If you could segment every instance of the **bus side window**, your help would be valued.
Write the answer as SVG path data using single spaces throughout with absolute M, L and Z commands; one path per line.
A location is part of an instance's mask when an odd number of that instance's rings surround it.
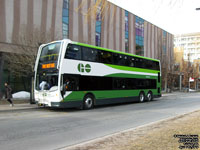
M 136 58 L 135 61 L 135 66 L 139 68 L 140 68 L 140 63 L 138 58 Z
M 135 65 L 135 59 L 132 57 L 131 56 L 129 60 L 130 62 L 129 66 L 132 67 L 136 66 Z
M 124 56 L 124 64 L 125 66 L 129 66 L 130 63 L 129 58 L 128 56 Z
M 160 62 L 155 62 L 155 70 L 160 70 L 159 63 Z
M 113 63 L 114 65 L 118 65 L 119 61 L 119 54 L 115 53 L 113 55 Z
M 146 69 L 159 70 L 159 62 L 157 62 L 149 60 L 144 60 L 145 62 L 145 67 Z
M 123 83 L 122 79 L 118 78 L 114 78 L 113 81 L 113 89 L 118 90 L 122 89 L 123 85 Z
M 135 66 L 134 62 L 134 58 L 130 56 L 124 56 L 124 65 L 130 67 L 134 67 Z
M 145 68 L 145 59 L 143 59 L 139 58 L 140 63 L 140 67 L 143 68 Z
M 110 52 L 104 51 L 100 51 L 98 52 L 99 58 L 100 63 L 112 64 L 112 53 Z
M 63 81 L 63 85 L 64 91 L 75 91 L 79 90 L 79 80 L 77 76 L 64 75 Z
M 117 65 L 126 66 L 125 61 L 125 56 L 126 58 L 127 61 L 127 56 L 121 55 L 123 54 L 119 54 L 115 53 L 113 55 L 113 64 Z
M 145 60 L 145 68 L 148 69 L 153 69 L 153 62 L 149 60 Z
M 126 82 L 127 89 L 136 89 L 135 80 L 137 79 L 131 78 L 132 79 L 128 78 L 127 77 Z
M 82 59 L 86 61 L 97 62 L 98 62 L 98 54 L 97 50 L 92 48 L 86 47 L 82 47 Z
M 81 58 L 81 50 L 80 46 L 72 44 L 68 44 L 68 46 L 66 50 L 65 57 L 65 58 L 70 59 L 80 60 Z

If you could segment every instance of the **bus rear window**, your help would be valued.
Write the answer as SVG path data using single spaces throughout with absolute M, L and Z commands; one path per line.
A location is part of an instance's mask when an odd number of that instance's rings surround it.
M 42 48 L 42 50 L 40 58 L 40 62 L 45 62 L 54 61 L 54 62 L 58 60 L 59 50 L 60 52 L 60 47 L 61 43 L 59 42 L 51 44 L 50 44 Z

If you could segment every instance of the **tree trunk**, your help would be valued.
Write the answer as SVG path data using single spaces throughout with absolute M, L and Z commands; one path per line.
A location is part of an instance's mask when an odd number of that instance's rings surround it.
M 164 90 L 165 92 L 169 92 L 167 90 L 167 74 L 165 78 L 165 83 Z
M 31 77 L 31 82 L 30 95 L 30 104 L 35 104 L 34 93 L 34 76 Z
M 4 54 L 0 53 L 0 100 L 3 96 L 3 91 L 1 87 L 5 86 L 4 85 L 3 80 L 3 68 L 4 64 L 3 55 Z
M 26 86 L 26 82 L 24 76 L 22 76 L 22 80 L 24 89 L 25 91 L 29 91 L 28 90 Z

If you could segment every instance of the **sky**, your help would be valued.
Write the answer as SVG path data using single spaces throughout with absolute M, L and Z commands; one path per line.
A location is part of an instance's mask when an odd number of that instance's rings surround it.
M 107 0 L 115 4 L 144 19 L 161 28 L 166 31 L 171 33 L 175 35 L 180 34 L 199 32 L 200 32 L 200 10 L 196 10 L 196 8 L 200 8 L 200 0 Z

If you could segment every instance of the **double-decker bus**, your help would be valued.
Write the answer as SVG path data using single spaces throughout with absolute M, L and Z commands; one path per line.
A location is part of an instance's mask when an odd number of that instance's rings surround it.
M 86 109 L 90 109 L 94 106 L 99 105 L 115 103 L 130 102 L 136 100 L 140 102 L 149 101 L 161 96 L 161 80 L 160 61 L 158 60 L 113 50 L 95 46 L 72 41 L 68 39 L 65 39 L 60 41 L 56 41 L 46 44 L 41 45 L 39 48 L 35 65 L 35 75 L 34 92 L 35 100 L 39 105 L 43 105 L 49 107 L 58 107 L 62 108 L 73 107 L 77 107 Z

